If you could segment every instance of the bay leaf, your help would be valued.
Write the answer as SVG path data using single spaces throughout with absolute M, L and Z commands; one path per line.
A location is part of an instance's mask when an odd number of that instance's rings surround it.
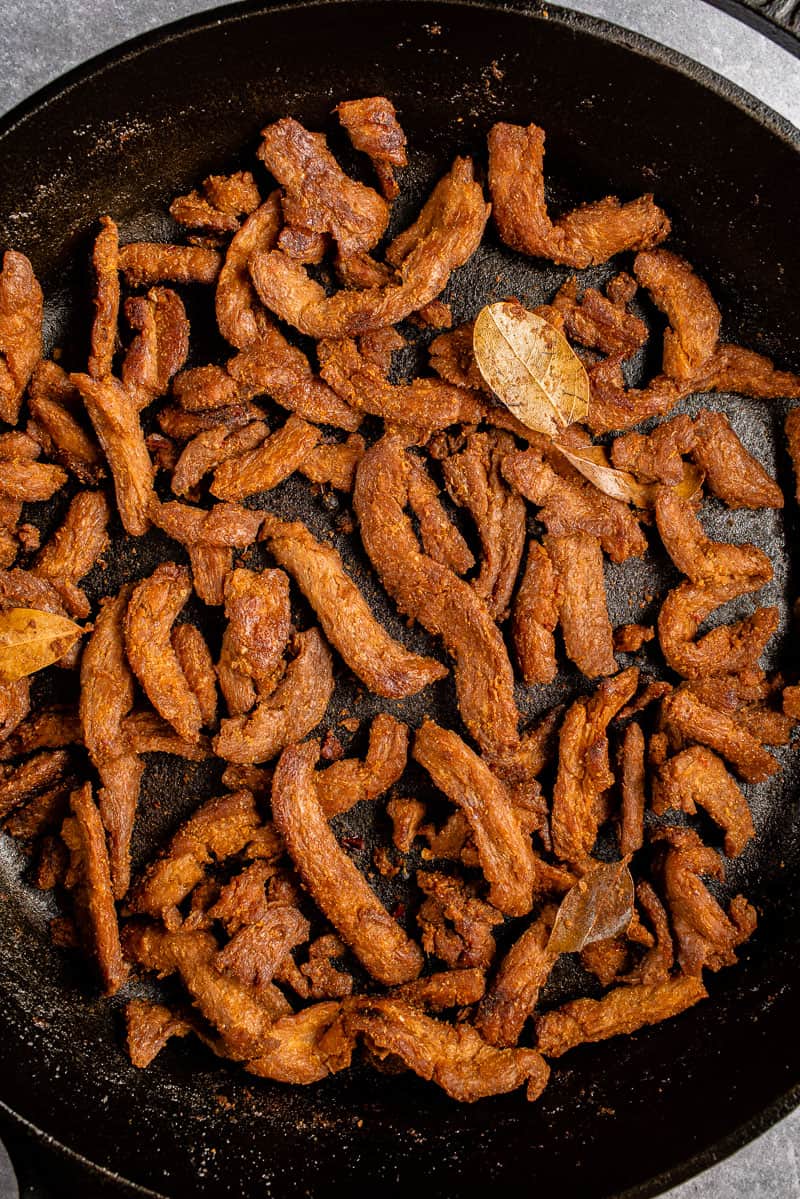
M 589 380 L 583 365 L 561 332 L 546 321 L 517 302 L 508 301 L 489 305 L 480 311 L 474 324 L 473 347 L 476 363 L 483 379 L 503 404 L 527 427 L 554 438 L 561 430 L 586 417 L 589 407 Z
M 556 441 L 557 449 L 570 463 L 577 470 L 604 494 L 640 508 L 648 508 L 654 506 L 658 483 L 642 483 L 630 472 L 614 468 L 610 463 L 606 447 L 601 445 L 593 445 L 582 448 L 569 448 Z M 687 462 L 684 467 L 683 480 L 673 488 L 681 498 L 694 499 L 700 491 L 705 476 L 703 472 Z
M 13 608 L 0 613 L 0 681 L 13 682 L 32 674 L 57 661 L 68 652 L 85 630 L 67 618 L 50 612 L 24 608 Z
M 547 947 L 548 953 L 554 955 L 579 951 L 589 944 L 612 937 L 628 926 L 633 915 L 635 890 L 627 859 L 611 863 L 600 863 L 590 871 L 569 890 L 559 907 Z

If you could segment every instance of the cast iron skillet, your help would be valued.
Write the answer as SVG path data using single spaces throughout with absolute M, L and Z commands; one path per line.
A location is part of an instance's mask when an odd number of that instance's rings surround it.
M 72 73 L 6 119 L 0 128 L 0 241 L 29 253 L 51 299 L 49 333 L 80 358 L 85 327 L 66 320 L 65 288 L 86 285 L 79 267 L 96 214 L 114 212 L 128 237 L 170 231 L 149 216 L 209 171 L 234 166 L 267 121 L 290 112 L 316 128 L 325 126 L 334 103 L 344 97 L 386 92 L 396 102 L 412 146 L 409 203 L 416 202 L 457 151 L 481 151 L 493 120 L 538 121 L 548 129 L 548 171 L 562 200 L 654 190 L 674 219 L 674 241 L 705 274 L 742 343 L 777 355 L 782 366 L 800 371 L 800 326 L 791 300 L 800 290 L 798 136 L 755 102 L 702 69 L 620 30 L 552 8 L 542 12 L 464 4 L 357 2 L 225 9 L 142 38 Z M 500 1186 L 568 1198 L 652 1194 L 724 1155 L 788 1111 L 800 1096 L 798 835 L 794 816 L 796 781 L 789 770 L 754 800 L 760 841 L 733 873 L 762 911 L 759 931 L 737 967 L 710 980 L 714 1000 L 663 1026 L 567 1056 L 540 1104 L 528 1106 L 519 1094 L 465 1108 L 412 1077 L 387 1078 L 362 1068 L 310 1088 L 293 1090 L 246 1078 L 188 1042 L 169 1047 L 146 1073 L 135 1072 L 119 1049 L 120 1001 L 100 1002 L 82 966 L 49 947 L 47 901 L 19 880 L 25 863 L 2 837 L 0 1008 L 0 1100 L 8 1110 L 73 1153 L 152 1195 L 265 1195 L 468 1194 Z M 139 857 L 195 803 L 200 780 L 162 762 L 150 773 L 151 813 L 135 847 Z M 779 569 L 773 597 L 785 605 L 793 586 L 779 518 L 716 513 L 716 534 L 753 538 L 770 551 Z M 484 251 L 504 276 L 498 288 L 538 300 L 565 275 L 529 264 L 513 269 L 499 247 Z M 729 403 L 739 426 L 767 459 L 782 415 L 777 407 Z M 121 543 L 104 584 L 146 573 L 168 547 L 158 541 L 140 554 Z M 273 501 L 279 511 L 301 510 L 319 526 L 326 518 L 292 485 Z M 454 290 L 457 316 L 470 312 L 476 275 L 468 270 Z M 615 604 L 641 581 L 635 574 L 615 579 Z M 773 463 L 785 488 L 792 487 L 785 456 L 777 448 Z M 446 689 L 433 703 L 451 703 Z

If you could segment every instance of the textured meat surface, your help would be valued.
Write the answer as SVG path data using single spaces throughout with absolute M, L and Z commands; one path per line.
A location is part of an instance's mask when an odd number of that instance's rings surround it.
M 135 999 L 128 1002 L 125 1009 L 126 1033 L 126 1047 L 132 1064 L 141 1070 L 149 1065 L 172 1037 L 183 1037 L 192 1030 L 189 1022 L 166 1006 L 141 999 Z
M 325 814 L 329 818 L 346 811 L 359 802 L 377 798 L 386 792 L 401 776 L 406 766 L 408 742 L 408 727 L 387 713 L 380 713 L 372 722 L 367 753 L 364 759 L 350 758 L 333 763 L 325 770 L 317 773 L 315 780 L 319 801 Z
M 186 284 L 196 283 L 209 285 L 216 282 L 221 266 L 221 255 L 215 250 L 207 247 L 138 242 L 122 246 L 119 251 L 119 268 L 130 286 L 150 286 L 163 282 Z
M 635 852 L 642 847 L 644 836 L 644 815 L 646 803 L 645 739 L 640 724 L 632 720 L 625 730 L 620 748 L 619 759 L 619 780 L 621 795 L 621 808 L 619 838 L 620 853 L 624 857 Z
M 166 394 L 170 379 L 184 366 L 189 350 L 189 324 L 182 300 L 173 290 L 166 288 L 153 288 L 144 296 L 130 297 L 125 303 L 125 314 L 129 323 L 136 333 L 127 350 L 121 368 L 122 381 L 126 391 L 134 398 L 138 408 L 144 408 L 156 398 Z
M 206 641 L 201 631 L 195 626 L 188 623 L 173 627 L 170 637 L 170 642 L 180 668 L 190 689 L 197 699 L 203 726 L 207 728 L 215 724 L 217 707 L 217 695 L 216 678 L 213 661 Z
M 313 608 L 326 636 L 348 665 L 373 693 L 394 699 L 415 694 L 429 684 L 445 676 L 446 668 L 434 660 L 413 654 L 389 636 L 372 614 L 360 591 L 345 570 L 338 552 L 334 548 L 317 542 L 301 522 L 287 523 L 266 515 L 261 533 L 276 561 L 290 573 Z
M 100 229 L 93 246 L 92 261 L 94 318 L 91 332 L 88 374 L 99 381 L 112 373 L 114 355 L 117 347 L 120 300 L 119 261 L 119 239 L 117 226 L 110 216 L 105 215 L 100 218 Z
M 23 394 L 34 368 L 41 357 L 43 306 L 43 295 L 29 260 L 24 255 L 8 249 L 3 257 L 0 273 L 0 417 L 10 424 L 16 424 Z
M 396 118 L 395 108 L 387 98 L 378 96 L 363 99 L 341 102 L 336 109 L 339 121 L 346 130 L 354 147 L 368 155 L 372 161 L 384 196 L 388 200 L 393 200 L 400 193 L 394 174 L 393 167 L 404 167 L 407 163 L 405 135 Z
M 238 456 L 226 459 L 215 470 L 210 490 L 212 495 L 220 499 L 234 501 L 244 499 L 252 495 L 271 490 L 301 466 L 308 452 L 317 445 L 320 435 L 317 428 L 296 415 L 292 415 L 281 428 L 264 439 L 257 447 Z
M 688 690 L 679 689 L 662 700 L 661 722 L 671 736 L 684 743 L 705 745 L 730 763 L 744 781 L 752 783 L 763 781 L 779 770 L 779 763 L 746 728 L 743 724 L 728 714 L 708 706 Z
M 392 997 L 417 1008 L 438 1012 L 444 1011 L 450 1008 L 469 1006 L 478 1002 L 483 996 L 485 989 L 485 972 L 477 967 L 463 970 L 445 970 L 400 986 L 393 990 Z
M 184 497 L 191 497 L 205 476 L 216 469 L 220 464 L 232 458 L 237 458 L 259 446 L 269 434 L 269 427 L 262 421 L 255 420 L 238 429 L 229 430 L 224 424 L 199 432 L 187 442 L 176 461 L 172 474 L 171 487 L 174 494 Z
M 335 489 L 344 492 L 352 492 L 356 469 L 365 451 L 366 445 L 364 440 L 359 434 L 350 434 L 345 442 L 318 443 L 305 457 L 299 468 L 300 472 L 312 483 L 329 485 Z
M 554 632 L 559 619 L 559 580 L 549 552 L 540 542 L 530 540 L 526 567 L 514 601 L 512 617 L 512 633 L 519 669 L 526 686 L 551 682 L 557 674 L 557 667 Z
M 104 474 L 103 455 L 96 441 L 81 423 L 83 406 L 79 393 L 70 381 L 66 373 L 57 363 L 43 360 L 35 368 L 29 385 L 28 402 L 30 412 L 39 429 L 52 444 L 52 455 L 84 484 L 97 482 Z
M 291 619 L 288 578 L 282 570 L 265 570 L 258 573 L 238 567 L 227 575 L 225 581 L 225 613 L 228 623 L 223 636 L 221 654 L 217 669 L 221 688 L 231 716 L 241 715 L 252 707 L 259 693 L 267 696 L 272 693 L 279 679 L 284 655 L 291 633 Z
M 352 1051 L 352 1042 L 341 1027 L 339 1019 L 341 1008 L 339 1002 L 323 1002 L 312 1005 L 293 1015 L 279 1019 L 270 1028 L 258 1057 L 248 1062 L 246 1068 L 250 1073 L 284 1083 L 306 1085 L 316 1082 L 349 1065 Z
M 209 605 L 222 605 L 225 578 L 233 566 L 233 548 L 245 548 L 255 541 L 261 521 L 261 514 L 232 503 L 219 503 L 208 511 L 175 501 L 152 506 L 151 513 L 154 524 L 186 547 L 189 552 L 194 588 L 199 598 Z
M 653 797 L 653 810 L 659 815 L 673 808 L 694 815 L 698 804 L 725 831 L 725 855 L 732 857 L 740 854 L 755 832 L 749 806 L 746 798 L 717 755 L 704 746 L 692 746 L 667 760 L 659 769 Z
M 248 171 L 240 171 L 228 176 L 211 176 L 204 180 L 201 189 L 176 198 L 169 207 L 170 214 L 178 223 L 191 228 L 222 235 L 239 230 L 240 218 L 253 212 L 260 205 L 260 195 L 252 174 Z
M 541 988 L 546 981 L 554 962 L 554 955 L 547 950 L 552 923 L 551 914 L 546 912 L 531 924 L 513 944 L 503 959 L 487 994 L 481 1001 L 476 1019 L 476 1027 L 485 1040 L 496 1046 L 510 1046 L 516 1044 L 527 1020 L 534 1011 Z
M 464 538 L 452 521 L 441 500 L 439 490 L 423 463 L 416 456 L 408 455 L 406 459 L 409 503 L 419 525 L 420 536 L 425 552 L 438 563 L 451 569 L 457 574 L 463 574 L 475 565 L 475 559 Z
M 62 524 L 57 528 L 38 556 L 33 568 L 35 574 L 50 581 L 62 595 L 66 606 L 79 618 L 87 618 L 91 610 L 86 596 L 76 585 L 91 569 L 108 545 L 107 525 L 110 516 L 108 502 L 102 492 L 83 491 L 77 494 L 70 504 Z
M 224 338 L 237 349 L 241 349 L 260 339 L 269 323 L 269 319 L 261 307 L 250 280 L 248 266 L 250 258 L 255 252 L 271 250 L 277 239 L 282 217 L 280 202 L 280 192 L 276 190 L 255 210 L 235 233 L 228 247 L 217 283 L 215 302 L 218 327 Z
M 578 533 L 571 536 L 546 536 L 545 548 L 558 578 L 558 611 L 567 655 L 585 676 L 594 677 L 613 674 L 618 669 L 614 654 L 612 629 L 608 614 L 603 569 L 603 555 L 598 539 L 586 533 Z
M 639 283 L 647 289 L 659 309 L 667 316 L 669 326 L 664 333 L 662 371 L 664 375 L 678 382 L 692 379 L 715 351 L 719 337 L 720 313 L 707 286 L 686 261 L 669 251 L 660 249 L 638 254 L 634 262 L 634 272 Z
M 319 751 L 318 743 L 310 742 L 285 750 L 276 768 L 272 797 L 273 817 L 299 873 L 315 901 L 368 971 L 379 981 L 387 985 L 407 982 L 419 975 L 423 959 L 419 949 L 387 912 L 354 864 L 338 844 L 320 804 L 314 780 L 314 769 Z
M 695 441 L 692 456 L 705 475 L 705 483 L 709 490 L 730 508 L 783 508 L 784 502 L 780 488 L 753 456 L 749 454 L 732 428 L 727 417 L 722 413 L 704 410 L 699 413 L 694 425 Z
M 695 424 L 687 414 L 681 414 L 668 421 L 664 421 L 647 434 L 632 432 L 615 438 L 611 446 L 611 459 L 615 468 L 631 472 L 645 482 L 661 482 L 668 485 L 680 484 L 684 471 L 684 456 L 694 451 L 696 440 Z

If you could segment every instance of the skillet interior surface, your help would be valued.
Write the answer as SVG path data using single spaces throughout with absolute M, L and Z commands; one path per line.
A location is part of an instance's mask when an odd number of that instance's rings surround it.
M 702 71 L 586 18 L 456 4 L 334 3 L 271 10 L 233 9 L 150 36 L 79 71 L 7 120 L 0 134 L 0 243 L 29 253 L 49 299 L 47 334 L 80 369 L 88 314 L 68 304 L 71 288 L 86 289 L 85 260 L 93 220 L 107 210 L 119 220 L 125 238 L 170 235 L 166 204 L 208 173 L 251 162 L 261 126 L 287 113 L 316 128 L 331 128 L 330 109 L 343 97 L 385 93 L 394 100 L 409 138 L 412 161 L 396 220 L 401 225 L 457 151 L 481 156 L 493 120 L 538 121 L 548 133 L 546 165 L 555 203 L 652 190 L 674 220 L 672 241 L 707 277 L 726 317 L 726 334 L 800 371 L 800 325 L 788 299 L 800 288 L 800 157 L 793 139 L 774 121 Z M 800 1084 L 798 910 L 797 774 L 788 751 L 780 781 L 752 794 L 758 838 L 732 872 L 732 882 L 759 906 L 761 926 L 735 968 L 710 979 L 713 999 L 674 1021 L 621 1040 L 577 1050 L 559 1065 L 542 1101 L 528 1106 L 519 1094 L 463 1108 L 412 1077 L 385 1078 L 362 1067 L 307 1089 L 293 1090 L 247 1078 L 187 1042 L 168 1047 L 146 1073 L 133 1070 L 119 1048 L 122 1001 L 99 1001 L 84 966 L 50 948 L 46 922 L 55 909 L 24 882 L 24 861 L 7 838 L 0 838 L 0 1034 L 3 1044 L 0 1101 L 60 1143 L 125 1180 L 164 1195 L 339 1195 L 475 1192 L 488 1184 L 533 1187 L 568 1198 L 652 1193 L 721 1155 L 789 1109 Z M 763 602 L 780 603 L 784 616 L 773 661 L 786 661 L 796 513 L 728 513 L 710 506 L 707 526 L 712 536 L 757 542 L 774 558 L 777 579 Z M 568 272 L 515 262 L 492 239 L 452 286 L 457 319 L 474 314 L 496 275 L 496 299 L 512 293 L 535 304 L 551 293 Z M 166 759 L 150 764 L 135 852 L 141 861 L 214 782 Z M 728 400 L 719 403 L 790 494 L 793 483 L 779 433 L 783 408 Z M 142 547 L 119 541 L 92 596 L 144 574 L 176 548 L 154 538 Z M 335 532 L 337 515 L 291 481 L 268 499 L 269 508 Z M 651 568 L 626 566 L 610 579 L 613 621 L 631 620 L 626 601 L 652 585 Z M 430 653 L 430 639 L 408 631 L 376 589 L 369 596 L 392 632 Z M 575 689 L 575 679 L 520 700 L 532 714 Z M 452 695 L 446 683 L 423 702 L 452 725 Z M 353 814 L 353 827 L 367 839 L 361 865 L 368 865 L 372 816 Z M 336 703 L 371 708 L 341 681 Z M 421 700 L 395 707 L 417 724 Z M 340 541 L 349 564 L 359 565 L 352 547 Z

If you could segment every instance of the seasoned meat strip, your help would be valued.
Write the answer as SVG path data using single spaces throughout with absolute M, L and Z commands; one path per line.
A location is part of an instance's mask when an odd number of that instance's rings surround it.
M 619 782 L 621 794 L 621 811 L 619 835 L 620 854 L 624 857 L 635 852 L 642 847 L 644 836 L 644 813 L 646 805 L 645 739 L 640 725 L 632 720 L 625 730 L 619 752 Z
M 477 967 L 460 970 L 444 970 L 395 988 L 391 991 L 391 998 L 402 1001 L 412 1007 L 439 1012 L 455 1007 L 469 1006 L 478 1002 L 483 997 L 485 989 L 485 972 Z
M 100 217 L 100 230 L 95 240 L 92 255 L 93 293 L 94 315 L 91 333 L 91 345 L 88 364 L 88 373 L 93 379 L 100 380 L 112 374 L 114 354 L 117 346 L 120 299 L 119 260 L 119 239 L 117 226 L 109 215 Z
M 43 295 L 27 256 L 9 249 L 3 256 L 0 278 L 0 418 L 13 426 L 17 422 L 23 394 L 34 369 L 41 357 L 42 341 Z
M 189 440 L 181 452 L 172 472 L 171 489 L 177 496 L 191 496 L 206 474 L 214 470 L 222 463 L 230 459 L 236 459 L 259 446 L 269 434 L 269 428 L 263 421 L 255 420 L 238 429 L 230 430 L 224 425 L 202 431 Z
M 153 288 L 144 296 L 130 297 L 125 303 L 125 315 L 136 334 L 126 352 L 121 371 L 123 385 L 140 409 L 166 393 L 170 379 L 184 366 L 189 350 L 189 324 L 182 300 L 173 290 L 166 288 Z
M 518 664 L 524 683 L 528 686 L 552 681 L 557 673 L 554 632 L 558 622 L 560 602 L 559 593 L 559 578 L 548 550 L 539 542 L 531 540 L 528 546 L 527 564 L 514 603 L 512 619 L 512 633 Z
M 387 713 L 379 713 L 372 722 L 367 753 L 364 759 L 348 758 L 334 763 L 316 775 L 315 780 L 320 805 L 328 818 L 347 811 L 358 802 L 375 799 L 382 795 L 401 777 L 407 761 L 408 727 Z
M 571 536 L 546 536 L 545 548 L 558 578 L 559 615 L 567 655 L 587 677 L 613 674 L 618 669 L 614 653 L 612 629 L 608 614 L 603 569 L 603 557 L 598 539 L 585 533 L 578 533 Z
M 746 451 L 724 413 L 702 410 L 694 422 L 695 443 L 692 450 L 692 457 L 705 474 L 705 483 L 709 490 L 731 508 L 782 508 L 784 504 L 783 494 L 777 484 L 754 457 Z
M 349 1066 L 352 1053 L 352 1040 L 341 1027 L 340 1015 L 341 1005 L 337 1002 L 322 1002 L 311 1005 L 292 1015 L 281 1018 L 273 1024 L 265 1038 L 258 1057 L 246 1063 L 247 1071 L 258 1076 L 296 1085 L 308 1085 Z
M 78 418 L 83 408 L 81 397 L 63 369 L 54 362 L 43 360 L 36 367 L 31 378 L 28 394 L 29 410 L 38 427 L 52 445 L 52 455 L 84 484 L 97 482 L 105 474 L 102 453 L 94 438 L 84 429 Z
M 75 496 L 62 523 L 39 554 L 32 569 L 33 573 L 52 582 L 62 596 L 66 607 L 76 616 L 85 619 L 90 615 L 90 605 L 85 595 L 75 584 L 88 573 L 108 545 L 107 525 L 109 517 L 108 503 L 103 493 L 84 491 Z
M 285 749 L 277 766 L 273 782 L 272 805 L 276 826 L 285 839 L 290 854 L 305 884 L 315 901 L 368 971 L 380 982 L 391 985 L 410 981 L 420 973 L 423 958 L 419 949 L 388 914 L 351 860 L 338 844 L 320 804 L 315 783 L 314 769 L 319 753 L 319 743 L 311 742 Z
M 691 380 L 716 350 L 720 325 L 720 312 L 707 286 L 686 261 L 667 250 L 657 249 L 638 254 L 634 262 L 634 272 L 639 283 L 647 289 L 655 303 L 668 318 L 669 326 L 664 333 L 662 370 L 664 375 L 678 382 Z
M 548 1067 L 537 1051 L 528 1049 L 497 1049 L 487 1044 L 469 1024 L 449 1025 L 428 1016 L 401 1000 L 387 997 L 360 997 L 345 1004 L 344 1017 L 347 1028 L 364 1036 L 371 1052 L 379 1057 L 397 1056 L 418 1075 L 439 1085 L 450 1097 L 462 1102 L 471 1102 L 493 1095 L 507 1093 L 527 1082 L 527 1100 L 534 1101 L 543 1091 L 549 1075 Z
M 373 163 L 384 197 L 390 201 L 396 198 L 400 191 L 392 168 L 407 166 L 406 137 L 396 118 L 395 108 L 387 98 L 379 96 L 342 102 L 335 108 L 339 121 L 347 131 L 354 148 L 367 154 Z
M 499 910 L 507 915 L 520 916 L 530 911 L 536 876 L 536 866 L 530 839 L 522 830 L 507 790 L 484 762 L 455 734 L 426 719 L 416 735 L 412 755 L 428 772 L 436 785 L 464 812 L 474 838 L 482 870 L 489 884 L 489 900 Z
M 217 668 L 221 687 L 231 716 L 240 716 L 251 709 L 259 693 L 266 696 L 272 693 L 279 679 L 285 652 L 291 632 L 291 618 L 288 576 L 281 570 L 265 570 L 259 573 L 240 568 L 229 573 L 225 580 L 225 612 L 228 624 L 223 636 L 220 660 Z
M 487 609 L 470 585 L 420 551 L 409 517 L 404 511 L 408 496 L 407 466 L 401 438 L 388 436 L 368 450 L 358 468 L 353 500 L 365 549 L 389 594 L 395 599 L 400 610 L 412 616 L 432 634 L 442 636 L 448 651 L 455 659 L 455 681 L 460 711 L 466 726 L 483 751 L 489 750 L 499 756 L 514 749 L 518 743 L 518 714 L 513 695 L 513 673 L 504 642 Z
M 236 501 L 272 489 L 299 468 L 307 455 L 318 443 L 321 434 L 317 428 L 296 415 L 291 415 L 281 428 L 267 437 L 256 447 L 236 457 L 226 459 L 216 468 L 210 488 L 211 494 L 220 499 Z
M 671 809 L 677 809 L 692 815 L 696 813 L 696 806 L 700 805 L 725 832 L 725 852 L 728 857 L 738 856 L 755 833 L 749 806 L 746 798 L 725 767 L 721 759 L 704 746 L 692 746 L 669 759 L 659 767 L 653 794 L 653 810 L 659 815 Z
M 171 641 L 172 625 L 191 594 L 191 583 L 188 569 L 172 563 L 163 563 L 145 580 L 134 588 L 127 610 L 125 624 L 125 639 L 128 658 L 146 694 L 160 715 L 173 726 L 180 736 L 191 742 L 198 740 L 203 721 L 199 703 L 182 670 Z
M 210 176 L 203 182 L 202 191 L 194 190 L 186 195 L 177 197 L 170 206 L 170 214 L 176 222 L 187 227 L 221 235 L 238 230 L 241 217 L 252 213 L 260 203 L 260 194 L 250 171 L 241 171 L 228 176 Z
M 299 468 L 300 472 L 312 483 L 329 485 L 335 489 L 345 492 L 352 492 L 356 469 L 365 451 L 366 443 L 359 434 L 352 434 L 343 442 L 319 443 L 305 457 Z
M 18 808 L 24 805 L 39 792 L 55 783 L 62 783 L 70 771 L 71 763 L 70 753 L 66 750 L 43 751 L 25 760 L 14 768 L 6 767 L 0 780 L 0 819 L 4 819 Z
M 441 501 L 439 489 L 420 460 L 411 454 L 406 457 L 409 504 L 419 524 L 420 536 L 425 552 L 438 563 L 451 569 L 457 574 L 462 574 L 475 565 L 475 559 L 465 540 L 448 515 Z
M 151 286 L 164 282 L 187 284 L 194 283 L 210 285 L 215 283 L 220 271 L 222 259 L 216 250 L 207 247 L 138 242 L 122 246 L 119 251 L 119 267 L 130 286 Z
M 154 524 L 186 547 L 190 557 L 194 587 L 199 598 L 209 605 L 222 605 L 224 582 L 233 565 L 233 548 L 247 548 L 255 541 L 261 521 L 261 514 L 233 503 L 219 503 L 208 511 L 175 501 L 152 506 L 151 514 Z
M 516 251 L 578 268 L 602 263 L 621 251 L 653 246 L 664 240 L 670 230 L 670 221 L 649 194 L 625 204 L 612 196 L 577 208 L 553 222 L 547 212 L 543 167 L 545 134 L 536 124 L 525 127 L 499 122 L 489 131 L 489 186 L 495 219 L 502 241 Z
M 535 1009 L 540 989 L 545 983 L 554 963 L 554 955 L 547 949 L 552 923 L 552 912 L 546 912 L 531 924 L 514 943 L 503 959 L 487 994 L 481 1001 L 475 1021 L 477 1029 L 487 1042 L 497 1046 L 511 1046 L 517 1043 L 526 1022 Z
M 216 678 L 213 661 L 205 639 L 200 629 L 190 624 L 183 624 L 173 628 L 170 637 L 170 642 L 180 668 L 190 689 L 197 698 L 203 726 L 208 728 L 215 723 L 217 708 Z
M 263 521 L 260 537 L 265 538 L 274 559 L 289 572 L 313 607 L 327 637 L 348 665 L 373 693 L 392 698 L 400 698 L 418 693 L 421 689 L 446 675 L 447 669 L 434 660 L 411 653 L 390 637 L 372 614 L 361 593 L 345 571 L 340 556 L 334 548 L 316 541 L 301 522 L 285 523 L 268 514 Z
M 728 714 L 709 707 L 690 692 L 679 688 L 661 702 L 661 723 L 671 737 L 681 745 L 687 743 L 707 746 L 729 762 L 744 781 L 752 783 L 764 781 L 779 769 L 779 763 L 741 723 Z
M 330 651 L 318 629 L 310 629 L 293 637 L 293 645 L 296 655 L 287 667 L 282 680 L 270 695 L 260 698 L 251 713 L 223 720 L 214 743 L 215 754 L 229 762 L 250 764 L 268 761 L 276 756 L 287 746 L 303 738 L 318 724 L 325 714 L 334 686 Z
M 701 978 L 682 974 L 659 983 L 615 988 L 601 999 L 578 999 L 542 1016 L 536 1020 L 539 1050 L 547 1057 L 557 1057 L 580 1044 L 632 1033 L 643 1027 L 675 1016 L 708 996 Z
M 135 999 L 129 1001 L 125 1008 L 126 1034 L 126 1047 L 132 1064 L 141 1070 L 149 1065 L 172 1037 L 183 1037 L 192 1031 L 192 1025 L 187 1020 L 164 1005 L 153 1003 L 147 1000 Z
M 631 432 L 615 438 L 611 446 L 611 459 L 615 468 L 631 472 L 644 482 L 661 482 L 668 485 L 678 485 L 682 480 L 685 466 L 683 456 L 692 452 L 695 446 L 696 438 L 695 424 L 687 414 L 681 414 L 658 425 L 648 434 Z
M 251 214 L 234 235 L 228 247 L 218 280 L 215 299 L 217 323 L 222 336 L 239 350 L 261 338 L 270 321 L 261 307 L 250 280 L 248 269 L 249 258 L 255 253 L 272 249 L 275 245 L 281 222 L 280 192 L 276 190 Z

